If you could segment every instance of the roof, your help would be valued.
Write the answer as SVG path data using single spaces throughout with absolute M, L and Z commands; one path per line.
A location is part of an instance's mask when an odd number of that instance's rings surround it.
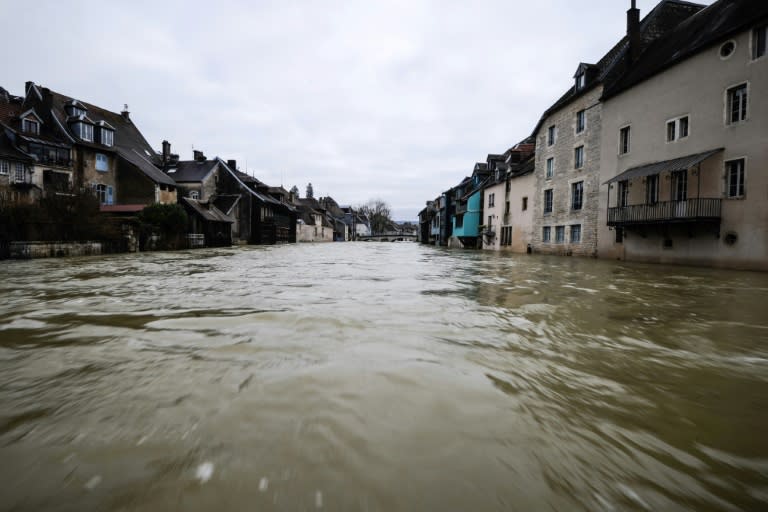
M 213 201 L 215 206 L 221 211 L 227 214 L 231 213 L 230 212 L 239 201 L 242 195 L 238 194 L 223 194 L 221 195 L 217 195 Z
M 143 210 L 147 206 L 144 204 L 123 204 L 119 205 L 100 205 L 100 211 L 106 213 L 137 213 Z
M 218 163 L 216 160 L 211 160 L 197 161 L 193 160 L 191 161 L 179 161 L 175 168 L 175 172 L 170 169 L 166 172 L 177 182 L 200 182 L 213 170 Z
M 32 157 L 17 149 L 13 142 L 9 137 L 4 127 L 0 124 L 0 157 L 23 161 L 31 162 L 34 160 Z
M 197 214 L 207 221 L 216 222 L 221 222 L 232 223 L 236 221 L 233 218 L 223 213 L 210 202 L 201 202 L 197 200 L 184 197 L 181 199 L 191 208 L 193 212 Z
M 768 3 L 764 0 L 719 0 L 680 23 L 649 45 L 630 70 L 615 82 L 607 85 L 603 95 L 604 99 L 614 96 L 627 89 L 702 51 L 739 33 L 768 18 Z
M 597 71 L 597 77 L 589 82 L 583 87 L 577 90 L 574 83 L 560 98 L 543 113 L 532 133 L 534 135 L 538 132 L 545 120 L 554 112 L 567 105 L 602 83 L 607 88 L 614 82 L 619 80 L 628 67 L 628 45 L 629 39 L 625 34 L 594 66 L 590 65 L 585 67 Z M 674 29 L 681 23 L 707 6 L 679 0 L 663 0 L 640 21 L 640 47 L 639 52 L 643 52 L 653 41 Z
M 682 157 L 664 161 L 647 164 L 631 168 L 603 183 L 605 184 L 658 174 L 665 171 L 672 172 L 686 170 L 695 165 L 724 150 L 724 148 L 719 148 Z
M 105 152 L 113 151 L 156 183 L 175 185 L 175 181 L 159 169 L 160 161 L 158 155 L 142 134 L 128 115 L 113 112 L 95 105 L 81 101 L 46 88 L 42 88 L 43 101 L 50 104 L 51 114 L 64 130 L 66 134 L 78 144 Z M 113 148 L 77 139 L 68 127 L 65 105 L 80 104 L 87 109 L 88 118 L 115 131 Z

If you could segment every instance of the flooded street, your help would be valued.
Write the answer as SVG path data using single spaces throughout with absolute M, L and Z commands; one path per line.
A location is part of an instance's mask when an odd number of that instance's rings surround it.
M 1 510 L 217 510 L 449 510 L 482 511 L 766 510 L 768 499 L 768 274 L 631 264 L 581 259 L 450 251 L 408 243 L 343 243 L 240 248 L 0 263 L 0 452 Z

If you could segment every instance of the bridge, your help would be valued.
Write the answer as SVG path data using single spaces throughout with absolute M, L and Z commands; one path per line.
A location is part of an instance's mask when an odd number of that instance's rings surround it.
M 355 239 L 357 241 L 363 241 L 367 242 L 372 241 L 385 242 L 408 241 L 416 241 L 418 236 L 414 234 L 392 233 L 385 233 L 383 234 L 379 234 L 363 236 L 358 235 Z

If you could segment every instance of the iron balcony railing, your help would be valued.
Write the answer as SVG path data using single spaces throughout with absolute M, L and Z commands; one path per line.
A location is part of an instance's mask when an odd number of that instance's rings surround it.
M 681 201 L 672 201 L 649 204 L 632 205 L 623 207 L 608 208 L 608 226 L 618 226 L 634 224 L 647 224 L 700 221 L 713 221 L 720 220 L 722 199 L 718 198 L 698 198 Z

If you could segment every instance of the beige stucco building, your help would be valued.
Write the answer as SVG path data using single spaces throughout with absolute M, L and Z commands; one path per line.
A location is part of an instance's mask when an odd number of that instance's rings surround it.
M 737 2 L 744 10 L 753 3 L 755 8 L 742 12 L 721 1 L 700 12 L 633 63 L 634 69 L 608 90 L 603 99 L 603 137 L 600 154 L 601 166 L 599 257 L 666 263 L 682 263 L 739 268 L 768 270 L 768 81 L 768 59 L 765 49 L 767 3 Z

